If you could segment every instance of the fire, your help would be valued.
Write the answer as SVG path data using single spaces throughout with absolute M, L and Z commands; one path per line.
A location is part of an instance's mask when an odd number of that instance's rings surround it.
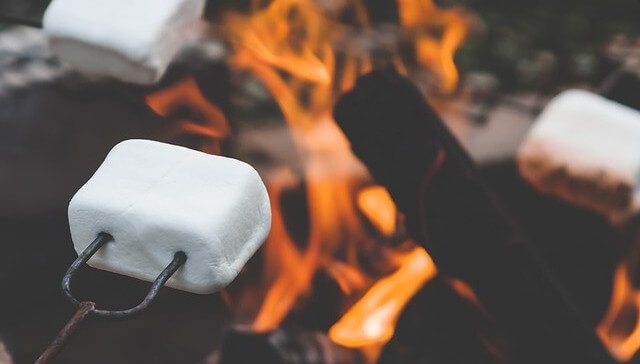
M 397 214 L 397 209 L 391 197 L 386 189 L 381 186 L 372 186 L 360 191 L 357 198 L 357 203 L 359 208 L 368 218 L 371 222 L 384 236 L 389 236 L 396 232 Z
M 632 359 L 640 347 L 640 289 L 633 287 L 633 281 L 628 264 L 626 262 L 619 265 L 614 274 L 612 298 L 607 312 L 597 328 L 597 332 L 599 336 L 614 357 L 623 362 L 626 362 Z
M 367 347 L 384 344 L 392 337 L 397 319 L 402 309 L 424 284 L 436 275 L 437 270 L 430 256 L 421 248 L 416 248 L 406 255 L 399 269 L 391 275 L 376 282 L 365 295 L 342 316 L 338 322 L 331 327 L 329 335 L 332 340 L 347 347 Z
M 263 271 L 248 290 L 222 294 L 238 316 L 250 316 L 251 328 L 261 332 L 277 328 L 304 296 L 310 293 L 315 275 L 321 269 L 334 279 L 344 296 L 344 302 L 339 303 L 347 312 L 329 330 L 329 339 L 344 346 L 361 349 L 371 361 L 375 361 L 378 351 L 393 335 L 396 321 L 404 307 L 422 286 L 437 274 L 437 269 L 427 252 L 408 240 L 396 247 L 393 241 L 402 240 L 399 213 L 389 193 L 381 186 L 374 185 L 366 169 L 351 152 L 348 141 L 330 116 L 334 102 L 342 92 L 352 87 L 357 77 L 372 70 L 376 63 L 375 50 L 359 43 L 352 47 L 349 38 L 354 32 L 370 30 L 371 26 L 363 0 L 322 1 L 316 0 L 253 0 L 250 14 L 229 13 L 225 16 L 222 29 L 232 48 L 229 63 L 232 68 L 254 74 L 270 92 L 281 111 L 291 131 L 303 169 L 299 176 L 286 166 L 264 176 L 272 205 L 272 230 L 262 251 Z M 410 65 L 419 65 L 437 77 L 442 92 L 451 92 L 456 86 L 458 75 L 453 59 L 456 50 L 466 35 L 467 22 L 461 10 L 441 10 L 429 0 L 398 0 L 399 24 L 415 50 L 416 59 L 409 61 L 402 56 L 398 45 L 386 62 L 406 74 L 412 73 Z M 220 141 L 230 136 L 231 128 L 222 110 L 205 98 L 194 78 L 186 78 L 146 97 L 148 107 L 162 117 L 178 119 L 178 126 L 166 131 L 164 138 L 171 140 L 186 134 L 205 138 L 210 142 L 202 148 L 213 155 L 221 152 Z M 285 191 L 303 187 L 306 195 L 309 229 L 306 241 L 296 241 L 289 232 L 281 205 Z M 185 109 L 193 113 L 184 117 Z
M 287 232 L 278 206 L 274 206 L 272 232 L 266 243 L 265 250 L 266 275 L 273 277 L 259 313 L 253 325 L 254 329 L 263 331 L 276 328 L 295 303 L 298 297 L 309 290 L 313 275 L 320 266 L 327 266 L 333 276 L 348 290 L 351 285 L 346 283 L 352 281 L 348 271 L 339 269 L 333 258 L 337 250 L 345 249 L 351 258 L 350 265 L 357 266 L 356 243 L 366 240 L 366 236 L 362 226 L 358 220 L 352 196 L 352 186 L 354 182 L 352 174 L 364 176 L 366 171 L 349 152 L 348 143 L 335 124 L 326 121 L 305 132 L 305 137 L 313 144 L 300 144 L 299 147 L 304 151 L 305 161 L 306 191 L 309 208 L 310 233 L 305 249 L 300 249 Z M 280 186 L 277 180 L 267 180 L 272 201 L 280 201 L 281 191 L 287 186 Z M 346 242 L 344 236 L 353 239 Z
M 271 269 L 267 272 L 271 281 L 270 288 L 263 301 L 262 308 L 253 322 L 253 329 L 261 332 L 273 329 L 282 321 L 293 305 L 298 295 L 307 290 L 317 263 L 312 260 L 318 255 L 312 254 L 305 254 L 297 249 L 295 243 L 286 230 L 285 222 L 280 209 L 277 205 L 281 198 L 282 192 L 293 184 L 293 177 L 289 175 L 287 171 L 279 171 L 280 176 L 271 179 L 269 186 L 269 192 L 272 203 L 272 229 L 269 237 L 265 244 L 265 264 Z
M 373 51 L 365 47 L 356 51 L 344 46 L 346 38 L 355 31 L 365 31 L 371 27 L 363 0 L 326 1 L 310 0 L 253 0 L 250 14 L 227 13 L 222 29 L 233 50 L 229 63 L 232 68 L 254 74 L 270 92 L 289 126 L 303 167 L 302 176 L 296 176 L 290 171 L 279 171 L 265 178 L 272 202 L 273 217 L 272 230 L 263 250 L 264 271 L 261 278 L 266 288 L 259 300 L 262 304 L 252 322 L 253 330 L 264 331 L 276 328 L 311 289 L 313 278 L 318 270 L 323 270 L 336 281 L 345 297 L 345 302 L 355 302 L 331 329 L 329 338 L 348 347 L 381 347 L 393 334 L 396 320 L 407 302 L 437 271 L 428 253 L 409 242 L 400 248 L 380 242 L 398 234 L 398 211 L 387 191 L 379 186 L 373 186 L 365 167 L 351 154 L 349 143 L 330 116 L 334 102 L 341 92 L 351 87 L 358 76 L 372 70 L 376 61 Z M 409 63 L 418 65 L 435 75 L 443 92 L 451 92 L 456 86 L 458 74 L 453 61 L 455 51 L 466 35 L 467 21 L 461 10 L 441 10 L 428 0 L 398 0 L 400 14 L 399 25 L 414 45 L 416 59 L 406 63 L 398 50 L 391 56 L 392 64 L 404 73 L 411 73 Z M 305 189 L 309 230 L 307 241 L 296 241 L 288 232 L 280 205 L 284 191 L 301 186 Z M 374 261 L 378 264 L 363 264 L 363 260 Z
M 234 28 L 232 35 L 237 37 L 235 41 L 241 43 L 245 50 L 269 66 L 285 71 L 301 79 L 327 85 L 331 83 L 331 75 L 327 65 L 331 60 L 332 54 L 328 40 L 331 35 L 331 27 L 330 20 L 317 10 L 314 3 L 306 0 L 276 0 L 263 9 L 260 1 L 254 1 L 255 16 L 247 18 L 230 15 L 228 21 Z
M 194 79 L 189 77 L 166 88 L 155 92 L 146 96 L 146 102 L 150 109 L 161 116 L 168 117 L 174 112 L 183 108 L 187 108 L 202 116 L 203 120 L 196 121 L 187 119 L 180 119 L 176 127 L 166 132 L 164 137 L 169 140 L 176 138 L 178 135 L 189 134 L 203 136 L 212 142 L 209 145 L 204 147 L 204 151 L 214 154 L 219 154 L 221 150 L 219 141 L 228 137 L 231 131 L 227 120 L 221 109 L 216 105 L 210 102 L 202 93 L 197 83 Z
M 454 91 L 459 79 L 458 71 L 454 61 L 455 52 L 466 37 L 469 26 L 468 17 L 462 9 L 442 9 L 436 6 L 432 0 L 398 0 L 400 21 L 403 26 L 414 34 L 417 57 L 418 61 L 421 65 L 435 73 L 439 80 L 441 90 L 446 93 Z M 439 32 L 442 34 L 439 38 L 432 35 Z
M 330 113 L 334 95 L 335 52 L 332 46 L 337 34 L 339 24 L 321 12 L 315 2 L 307 0 L 275 0 L 265 6 L 262 1 L 254 1 L 254 14 L 248 17 L 230 14 L 224 25 L 235 48 L 235 54 L 231 62 L 233 67 L 250 71 L 261 79 L 279 105 L 286 119 L 292 127 L 294 133 L 310 126 Z
M 341 93 L 353 86 L 357 77 L 372 70 L 376 62 L 374 50 L 366 47 L 350 47 L 348 37 L 355 32 L 369 30 L 371 26 L 363 0 L 326 1 L 310 0 L 253 0 L 250 14 L 228 13 L 224 19 L 222 29 L 232 48 L 229 63 L 232 68 L 254 74 L 271 93 L 291 131 L 303 168 L 300 176 L 285 166 L 264 177 L 272 203 L 272 229 L 262 252 L 263 271 L 252 287 L 234 299 L 241 303 L 233 305 L 233 293 L 225 292 L 225 298 L 239 315 L 251 315 L 251 327 L 258 332 L 275 329 L 310 291 L 317 271 L 322 270 L 335 280 L 344 296 L 343 304 L 355 302 L 329 331 L 330 339 L 345 346 L 361 348 L 373 362 L 377 351 L 391 338 L 398 318 L 404 306 L 423 285 L 438 273 L 428 253 L 409 240 L 397 247 L 390 242 L 400 237 L 398 211 L 389 193 L 381 186 L 373 185 L 366 169 L 351 153 L 349 143 L 330 116 L 334 102 Z M 415 59 L 408 63 L 397 47 L 388 62 L 406 75 L 412 71 L 409 65 L 418 65 L 435 75 L 443 92 L 452 92 L 459 76 L 452 60 L 457 48 L 466 35 L 467 21 L 459 10 L 441 10 L 428 0 L 398 0 L 400 26 L 415 49 Z M 179 127 L 168 131 L 169 139 L 185 134 L 204 136 L 212 141 L 204 150 L 216 154 L 221 152 L 220 141 L 230 135 L 230 127 L 222 111 L 203 95 L 194 79 L 188 78 L 147 96 L 147 105 L 160 116 L 174 117 L 185 108 L 193 111 L 203 120 L 179 119 Z M 297 241 L 289 234 L 281 205 L 283 195 L 287 190 L 304 187 L 308 209 L 309 233 L 305 242 Z

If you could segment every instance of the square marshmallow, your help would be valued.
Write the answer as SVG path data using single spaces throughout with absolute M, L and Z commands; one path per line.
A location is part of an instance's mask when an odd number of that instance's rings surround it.
M 164 73 L 173 58 L 183 45 L 191 30 L 203 15 L 206 0 L 53 0 L 46 10 L 43 21 L 43 28 L 49 37 L 51 50 L 61 59 L 80 72 L 90 75 L 114 77 L 126 82 L 146 84 L 158 81 Z
M 145 140 L 129 140 L 119 144 L 112 149 L 103 163 L 91 178 L 76 194 L 70 202 L 68 213 L 72 237 L 76 251 L 80 253 L 103 231 L 115 237 L 99 250 L 87 263 L 91 266 L 149 281 L 153 281 L 170 262 L 177 251 L 184 251 L 188 257 L 185 265 L 167 282 L 168 286 L 196 293 L 211 293 L 229 284 L 266 238 L 270 230 L 271 220 L 270 204 L 266 189 L 257 172 L 246 163 L 233 159 L 211 155 L 177 146 Z
M 589 208 L 606 215 L 613 220 L 623 219 L 636 212 L 640 207 L 640 112 L 586 91 L 570 90 L 562 93 L 551 101 L 540 116 L 526 138 L 518 153 L 518 162 L 521 175 L 540 191 L 554 195 L 569 202 Z

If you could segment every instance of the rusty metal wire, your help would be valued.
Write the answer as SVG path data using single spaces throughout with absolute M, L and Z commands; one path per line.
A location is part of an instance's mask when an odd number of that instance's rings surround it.
M 91 302 L 82 302 L 74 315 L 59 333 L 54 340 L 35 362 L 35 364 L 45 364 L 50 362 L 59 352 L 78 327 L 91 313 L 95 307 L 95 303 Z
M 78 257 L 72 264 L 64 275 L 62 282 L 62 289 L 65 295 L 77 309 L 74 315 L 60 332 L 54 340 L 38 359 L 35 364 L 45 364 L 50 362 L 59 352 L 76 330 L 81 323 L 91 316 L 114 319 L 121 319 L 139 314 L 146 310 L 155 299 L 160 289 L 173 274 L 186 262 L 187 258 L 186 254 L 182 251 L 175 253 L 172 261 L 160 274 L 153 283 L 148 293 L 142 302 L 135 307 L 127 310 L 115 311 L 96 309 L 96 303 L 89 301 L 81 301 L 75 298 L 71 291 L 71 281 L 75 273 L 102 247 L 108 242 L 113 241 L 113 237 L 106 233 L 100 233 L 96 238 Z

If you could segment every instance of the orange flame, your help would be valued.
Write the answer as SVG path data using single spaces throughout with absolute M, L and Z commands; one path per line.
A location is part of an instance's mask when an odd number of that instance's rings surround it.
M 366 294 L 343 315 L 337 323 L 332 326 L 329 332 L 329 337 L 335 342 L 347 347 L 365 347 L 384 344 L 392 337 L 397 319 L 402 309 L 424 284 L 436 275 L 437 270 L 430 256 L 421 248 L 416 248 L 406 256 L 399 269 L 391 275 L 376 282 Z
M 611 301 L 607 312 L 597 328 L 597 332 L 599 336 L 614 357 L 623 362 L 631 360 L 640 347 L 640 289 L 634 288 L 632 282 L 628 263 L 622 263 L 617 268 L 614 275 Z
M 228 19 L 228 23 L 232 26 L 231 34 L 243 48 L 269 66 L 283 70 L 301 79 L 324 84 L 331 84 L 331 75 L 325 65 L 329 61 L 326 57 L 332 57 L 332 52 L 327 41 L 331 34 L 330 20 L 323 15 L 312 1 L 302 0 L 275 0 L 265 8 L 256 11 L 252 17 L 247 18 L 231 14 Z M 254 8 L 258 8 L 258 2 L 254 2 Z
M 459 74 L 454 62 L 455 53 L 467 35 L 469 24 L 468 16 L 461 9 L 442 9 L 436 6 L 432 0 L 397 0 L 399 7 L 400 23 L 407 29 L 414 33 L 416 50 L 418 61 L 421 65 L 435 73 L 439 77 L 441 90 L 446 93 L 453 92 L 459 80 Z M 433 35 L 438 32 L 442 33 L 439 38 Z
M 169 117 L 173 112 L 182 108 L 188 108 L 192 110 L 196 113 L 203 116 L 204 120 L 198 121 L 184 119 L 178 120 L 178 125 L 164 135 L 168 139 L 172 139 L 184 133 L 203 136 L 214 142 L 203 151 L 215 154 L 219 154 L 221 150 L 218 141 L 227 138 L 230 134 L 230 128 L 227 120 L 221 109 L 216 105 L 210 102 L 202 93 L 197 83 L 194 79 L 189 77 L 179 82 L 164 89 L 159 90 L 151 94 L 146 96 L 146 102 L 150 109 L 151 109 L 160 116 Z
M 253 0 L 253 11 L 250 15 L 228 14 L 223 27 L 234 50 L 230 63 L 233 68 L 251 72 L 260 79 L 278 104 L 290 128 L 304 167 L 302 178 L 305 182 L 310 230 L 307 242 L 296 242 L 288 233 L 279 203 L 283 192 L 291 186 L 291 180 L 278 175 L 265 178 L 273 205 L 273 226 L 264 249 L 264 278 L 267 287 L 262 304 L 253 322 L 253 329 L 264 331 L 277 327 L 294 307 L 299 298 L 309 292 L 315 272 L 323 268 L 337 283 L 349 300 L 360 299 L 331 330 L 330 337 L 338 343 L 352 347 L 375 346 L 387 341 L 393 333 L 396 321 L 403 307 L 422 285 L 437 273 L 430 256 L 421 247 L 404 254 L 377 241 L 381 236 L 393 236 L 397 229 L 397 209 L 387 191 L 379 186 L 361 189 L 357 186 L 371 185 L 371 178 L 364 167 L 351 153 L 348 142 L 330 116 L 333 104 L 339 93 L 351 87 L 358 76 L 373 69 L 373 56 L 367 51 L 347 55 L 337 47 L 337 41 L 348 33 L 340 20 L 346 10 L 356 15 L 352 28 L 365 30 L 370 25 L 362 0 L 348 0 L 336 2 L 320 2 L 312 0 Z M 402 25 L 416 43 L 417 64 L 430 70 L 439 78 L 442 91 L 449 92 L 455 88 L 458 77 L 452 56 L 466 34 L 466 20 L 459 10 L 440 10 L 428 0 L 398 0 Z M 378 257 L 386 268 L 377 270 L 364 270 L 360 264 L 363 255 L 371 259 Z M 409 71 L 397 54 L 392 64 L 405 74 Z M 362 222 L 366 218 L 379 234 L 372 234 Z M 442 31 L 442 38 L 432 36 L 434 27 Z M 389 268 L 398 269 L 390 274 Z
M 359 169 L 363 175 L 364 170 L 354 157 L 348 153 L 348 145 L 336 125 L 327 122 L 318 125 L 305 134 L 307 138 L 316 142 L 312 145 L 300 145 L 306 152 L 305 170 L 307 199 L 309 204 L 310 235 L 305 249 L 299 249 L 286 230 L 279 206 L 274 206 L 272 230 L 265 247 L 265 264 L 267 268 L 266 275 L 274 277 L 253 326 L 258 330 L 268 330 L 276 327 L 293 306 L 298 297 L 308 291 L 313 274 L 321 264 L 330 265 L 330 258 L 338 248 L 345 248 L 339 244 L 347 236 L 355 240 L 344 242 L 355 252 L 354 244 L 364 236 L 352 199 L 350 175 L 344 175 Z M 280 201 L 281 192 L 283 187 L 268 181 L 272 201 Z M 355 264 L 355 254 L 352 253 L 352 265 Z M 332 273 L 341 275 L 334 267 Z M 345 277 L 342 282 L 350 279 Z
M 396 232 L 397 214 L 397 209 L 391 197 L 386 189 L 381 186 L 372 186 L 360 191 L 357 198 L 357 202 L 358 206 L 363 213 L 371 222 L 384 236 L 389 236 Z
M 295 130 L 311 126 L 314 122 L 330 112 L 333 99 L 333 81 L 335 54 L 332 48 L 333 40 L 336 34 L 337 24 L 322 13 L 313 1 L 305 0 L 274 0 L 266 7 L 256 9 L 253 15 L 249 17 L 232 14 L 228 16 L 225 25 L 236 51 L 232 61 L 232 66 L 251 71 L 261 79 L 278 103 L 286 119 Z
M 345 296 L 345 302 L 357 301 L 329 331 L 330 339 L 342 345 L 361 348 L 374 362 L 377 351 L 393 334 L 396 322 L 404 306 L 423 285 L 438 273 L 433 262 L 424 249 L 415 247 L 407 253 L 378 242 L 381 236 L 394 236 L 398 227 L 398 211 L 388 192 L 381 186 L 373 186 L 365 167 L 351 153 L 348 141 L 329 115 L 339 93 L 353 86 L 357 77 L 373 69 L 373 56 L 366 51 L 344 54 L 337 51 L 336 42 L 347 33 L 339 20 L 347 9 L 355 16 L 355 28 L 369 28 L 368 16 L 361 0 L 349 0 L 334 3 L 334 9 L 321 8 L 314 0 L 253 0 L 253 11 L 250 15 L 230 14 L 225 18 L 224 27 L 234 51 L 230 61 L 232 67 L 250 72 L 259 78 L 278 104 L 290 128 L 303 165 L 303 176 L 296 176 L 288 169 L 281 169 L 265 177 L 272 204 L 272 229 L 263 249 L 264 270 L 260 280 L 264 285 L 255 291 L 261 304 L 253 316 L 252 327 L 259 332 L 276 328 L 296 305 L 300 298 L 309 293 L 315 273 L 321 268 L 333 277 Z M 449 92 L 455 88 L 458 76 L 452 56 L 466 34 L 466 24 L 461 12 L 439 9 L 428 0 L 398 0 L 401 24 L 415 43 L 417 63 L 437 75 L 442 91 Z M 205 120 L 179 120 L 179 128 L 170 132 L 170 137 L 187 133 L 209 137 L 213 142 L 205 152 L 220 153 L 220 140 L 230 136 L 229 125 L 221 110 L 203 95 L 194 79 L 188 78 L 146 97 L 148 106 L 159 115 L 168 117 L 186 107 L 194 111 Z M 285 191 L 299 186 L 303 180 L 308 204 L 309 235 L 306 242 L 298 242 L 289 234 L 280 204 Z M 372 261 L 378 259 L 378 270 L 361 268 L 362 256 Z M 403 73 L 410 73 L 400 56 L 395 55 L 392 63 Z M 370 232 L 362 219 L 367 220 L 377 233 Z M 442 30 L 441 37 L 433 37 L 435 28 Z M 253 299 L 253 293 L 244 298 Z
M 266 331 L 274 328 L 282 321 L 293 305 L 298 295 L 306 291 L 309 287 L 309 283 L 315 270 L 315 263 L 311 260 L 316 256 L 312 254 L 305 255 L 297 249 L 295 243 L 287 232 L 283 216 L 278 204 L 285 188 L 291 186 L 292 177 L 280 171 L 280 178 L 272 178 L 268 188 L 272 205 L 272 227 L 270 235 L 266 242 L 264 251 L 265 263 L 269 268 L 267 272 L 271 281 L 268 292 L 263 301 L 262 307 L 253 323 L 253 328 L 258 331 Z M 285 182 L 281 183 L 284 176 Z

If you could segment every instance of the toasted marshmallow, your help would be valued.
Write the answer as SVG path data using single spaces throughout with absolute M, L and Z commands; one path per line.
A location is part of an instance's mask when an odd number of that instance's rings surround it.
M 183 251 L 188 256 L 185 265 L 167 282 L 168 286 L 196 293 L 209 293 L 219 290 L 230 283 L 266 238 L 270 230 L 271 212 L 267 191 L 257 172 L 246 163 L 233 159 L 211 155 L 177 146 L 145 140 L 128 140 L 114 147 L 98 170 L 71 200 L 68 212 L 72 238 L 76 251 L 80 253 L 102 232 L 112 235 L 114 239 L 101 248 L 87 263 L 91 266 L 152 282 L 172 260 L 176 252 Z
M 578 205 L 589 208 L 607 216 L 612 220 L 619 221 L 636 213 L 640 208 L 640 112 L 586 91 L 572 90 L 564 92 L 552 100 L 538 118 L 519 150 L 517 159 L 521 175 L 539 190 Z
M 49 37 L 50 47 L 57 56 L 76 70 L 91 76 L 102 76 L 111 77 L 127 82 L 142 84 L 154 83 L 160 79 L 174 57 L 192 35 L 204 12 L 205 0 L 53 0 L 46 10 L 43 21 L 43 28 Z

